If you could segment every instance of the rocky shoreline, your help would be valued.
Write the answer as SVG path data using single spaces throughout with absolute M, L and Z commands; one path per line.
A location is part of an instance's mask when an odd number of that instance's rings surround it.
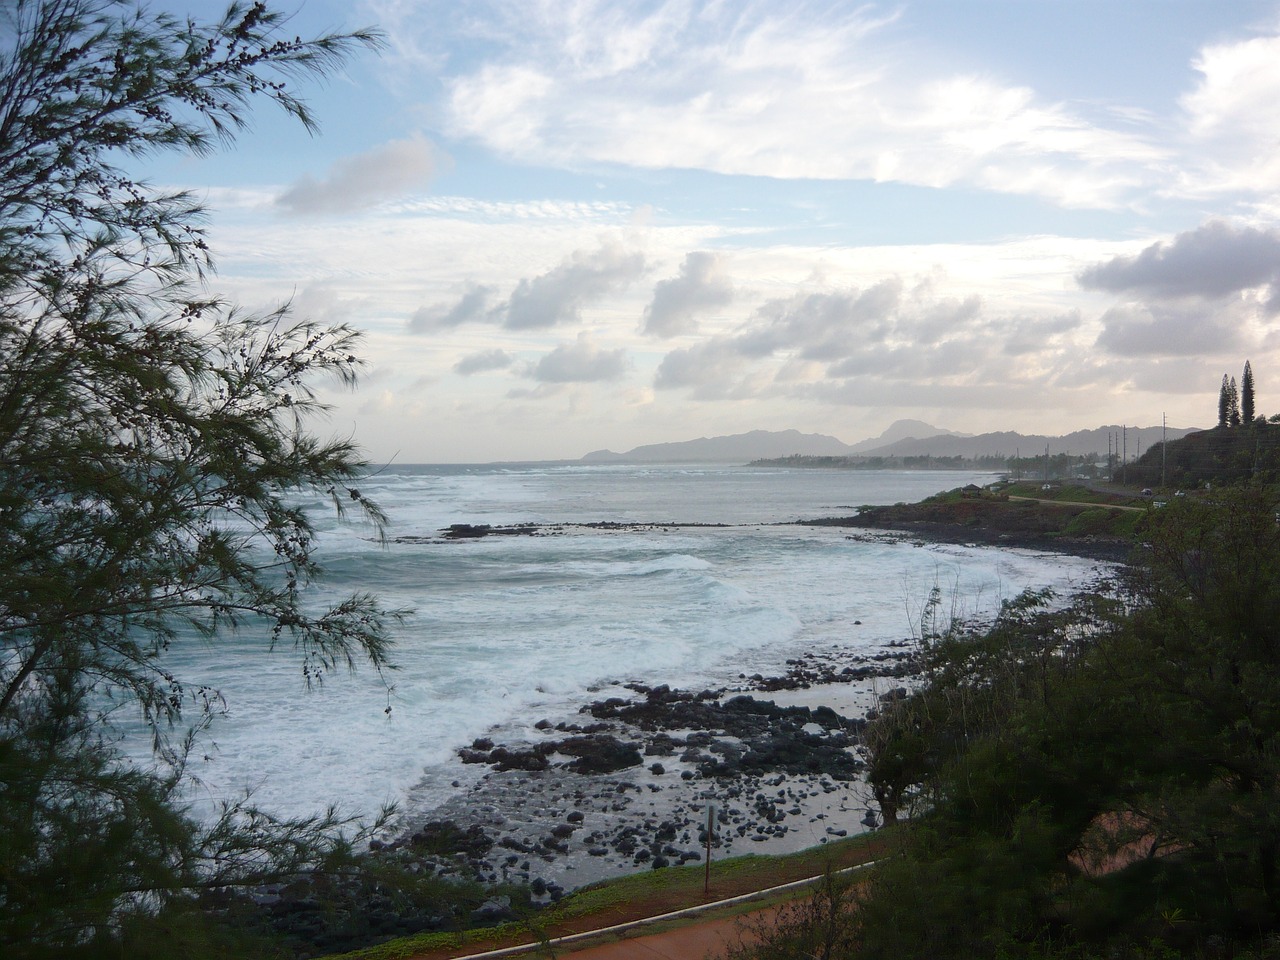
M 961 523 L 904 516 L 904 512 L 914 504 L 902 509 L 876 508 L 854 516 L 798 521 L 800 525 L 851 528 L 861 532 L 849 535 L 854 538 L 889 538 L 918 543 L 946 543 L 970 546 L 989 546 L 1062 554 L 1123 565 L 1130 559 L 1134 546 L 1131 540 L 1096 536 L 1067 536 L 1054 531 L 1020 528 L 1015 523 L 1006 525 Z
M 583 706 L 577 719 L 541 720 L 532 739 L 501 743 L 483 736 L 457 752 L 461 763 L 488 769 L 470 784 L 455 780 L 456 795 L 409 824 L 383 847 L 421 861 L 422 868 L 435 874 L 528 885 L 539 899 L 556 899 L 567 890 L 634 871 L 702 861 L 706 855 L 708 810 L 712 808 L 711 856 L 789 852 L 878 826 L 876 805 L 861 782 L 860 733 L 882 697 L 900 696 L 918 669 L 911 641 L 892 641 L 871 654 L 838 647 L 789 662 L 785 676 L 742 676 L 733 688 L 687 691 L 637 682 L 618 683 L 612 695 Z M 893 511 L 797 522 L 851 528 L 849 537 L 1006 546 L 1123 563 L 1131 547 L 1111 540 L 1062 537 L 1001 522 L 989 526 L 925 521 Z M 601 522 L 576 524 L 452 525 L 426 540 L 471 540 L 493 536 L 556 536 L 578 529 L 632 531 L 710 526 L 706 524 Z
M 537 740 L 501 744 L 482 737 L 458 752 L 462 763 L 488 766 L 485 775 L 407 828 L 384 848 L 412 856 L 435 874 L 528 885 L 536 897 L 552 901 L 571 888 L 638 870 L 702 862 L 707 854 L 707 822 L 712 820 L 711 857 L 788 852 L 873 828 L 879 821 L 860 777 L 859 736 L 880 696 L 901 696 L 902 684 L 917 669 L 913 649 L 901 641 L 868 656 L 835 649 L 791 661 L 785 676 L 742 676 L 736 689 L 685 691 L 636 683 L 619 684 L 615 694 L 585 705 L 575 721 L 539 722 Z M 843 712 L 823 703 L 786 702 L 805 699 L 847 705 Z
M 451 784 L 448 799 L 399 824 L 396 832 L 370 845 L 375 856 L 386 855 L 413 875 L 480 882 L 486 892 L 477 905 L 414 913 L 392 905 L 380 911 L 369 902 L 351 912 L 349 933 L 313 934 L 324 925 L 308 899 L 287 895 L 270 907 L 276 926 L 327 951 L 416 931 L 517 920 L 536 905 L 554 902 L 573 889 L 626 874 L 754 853 L 781 855 L 877 828 L 879 811 L 864 781 L 860 735 L 881 702 L 904 695 L 919 671 L 915 640 L 894 640 L 875 647 L 835 645 L 789 661 L 782 675 L 740 675 L 731 686 L 693 691 L 621 680 L 570 717 L 544 718 L 527 735 L 483 736 L 457 751 L 461 776 Z M 835 518 L 811 523 L 850 528 L 850 538 L 993 544 L 1120 562 L 1129 554 L 1112 543 L 1074 543 L 1029 534 L 934 522 L 882 529 L 854 518 Z M 708 525 L 603 523 L 491 526 L 455 524 L 424 540 L 468 540 L 491 536 L 556 536 L 581 528 L 633 531 Z M 443 784 L 423 785 L 438 794 Z
M 975 546 L 991 546 L 1062 554 L 1120 564 L 1127 562 L 1133 550 L 1133 543 L 1127 539 L 1102 536 L 1074 536 L 1026 522 L 1024 518 L 1007 511 L 997 519 L 989 516 L 978 522 L 926 518 L 912 505 L 866 508 L 856 515 L 797 520 L 772 526 L 818 526 L 854 529 L 863 532 L 849 535 L 855 540 L 863 537 L 890 538 L 919 543 L 945 543 Z M 640 523 L 602 521 L 596 522 L 543 524 L 533 523 L 502 525 L 456 523 L 442 529 L 435 536 L 400 536 L 392 541 L 398 543 L 469 541 L 492 537 L 519 536 L 535 537 L 560 536 L 578 530 L 634 532 L 691 528 L 724 528 L 730 525 L 689 522 Z

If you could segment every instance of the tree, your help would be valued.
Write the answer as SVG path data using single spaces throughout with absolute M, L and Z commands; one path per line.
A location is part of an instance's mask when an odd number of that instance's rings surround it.
M 1218 427 L 1223 428 L 1228 426 L 1231 408 L 1230 385 L 1228 375 L 1224 374 L 1222 380 L 1218 402 Z
M 1253 425 L 1255 418 L 1255 393 L 1254 380 L 1251 368 L 1250 362 L 1246 359 L 1241 382 L 1241 417 L 1244 424 Z
M 235 139 L 254 100 L 269 100 L 311 129 L 316 122 L 292 85 L 299 78 L 327 73 L 378 37 L 366 31 L 303 40 L 282 34 L 283 17 L 262 3 L 233 3 L 221 21 L 199 25 L 117 0 L 7 0 L 0 56 L 0 664 L 0 952 L 65 956 L 120 931 L 194 889 L 286 875 L 346 849 L 333 814 L 282 823 L 246 804 L 228 805 L 211 825 L 193 822 L 179 803 L 191 737 L 218 706 L 217 691 L 188 687 L 164 665 L 169 648 L 241 628 L 297 652 L 302 681 L 313 684 L 337 666 L 386 668 L 392 615 L 366 594 L 317 612 L 306 592 L 319 572 L 310 522 L 297 491 L 321 491 L 339 512 L 353 508 L 380 530 L 382 515 L 353 485 L 364 467 L 352 442 L 313 435 L 318 376 L 353 384 L 360 364 L 353 330 L 290 320 L 287 310 L 249 316 L 203 290 L 213 264 L 203 236 L 204 212 L 189 194 L 160 192 L 122 167 L 163 149 L 206 153 Z M 112 714 L 131 703 L 149 724 L 159 765 L 155 772 L 130 768 L 113 745 Z
M 1229 426 L 1234 427 L 1240 426 L 1241 422 L 1240 399 L 1238 386 L 1235 378 L 1231 376 L 1228 387 L 1228 405 L 1229 403 L 1228 420 Z
M 1280 618 L 1280 526 L 1276 525 L 1274 493 L 1258 486 L 1219 493 L 1211 503 L 1184 498 L 1150 515 L 1123 610 L 1107 602 L 1078 619 L 1004 618 L 989 635 L 948 637 L 937 649 L 927 683 L 911 695 L 917 709 L 899 714 L 910 722 L 928 711 L 929 727 L 912 722 L 902 731 L 916 758 L 914 789 L 925 801 L 897 856 L 875 874 L 853 917 L 860 957 L 1082 956 L 1226 953 L 1280 931 L 1280 818 L 1274 798 L 1280 772 Z M 895 719 L 888 715 L 878 743 L 891 742 Z M 1138 945 L 1163 940 L 1148 954 Z

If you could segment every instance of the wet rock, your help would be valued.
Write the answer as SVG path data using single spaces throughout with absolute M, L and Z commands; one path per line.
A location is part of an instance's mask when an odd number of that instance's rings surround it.
M 643 759 L 637 744 L 622 741 L 612 736 L 601 734 L 593 734 L 566 739 L 554 745 L 556 752 L 569 755 L 575 758 L 566 765 L 575 772 L 586 774 L 605 774 L 641 764 Z
M 507 896 L 489 898 L 479 907 L 472 911 L 471 918 L 475 923 L 482 925 L 494 925 L 517 918 L 511 907 L 511 899 Z
M 453 821 L 431 821 L 410 836 L 410 843 L 417 852 L 444 855 L 484 856 L 495 844 L 480 826 L 475 824 L 463 828 Z

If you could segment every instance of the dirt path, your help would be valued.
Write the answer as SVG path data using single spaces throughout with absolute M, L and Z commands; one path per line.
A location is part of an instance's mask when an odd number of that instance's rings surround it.
M 1115 504 L 1082 502 L 1009 495 L 1008 500 L 1031 502 L 1062 506 L 1074 506 L 1090 508 L 1094 507 L 1108 509 L 1127 511 L 1146 512 L 1149 507 L 1143 507 Z
M 588 947 L 577 951 L 563 950 L 556 953 L 557 958 L 577 960 L 700 960 L 721 954 L 730 946 L 740 942 L 744 920 L 767 920 L 777 913 L 778 907 L 774 906 L 739 917 L 713 919 L 686 925 L 678 928 Z
M 617 960 L 659 958 L 674 960 L 703 960 L 739 940 L 743 920 L 769 918 L 780 908 L 778 903 L 820 881 L 822 877 L 807 877 L 760 890 L 732 890 L 721 888 L 721 899 L 699 903 L 650 900 L 643 904 L 620 905 L 617 914 L 601 913 L 545 932 L 549 939 L 541 943 L 522 936 L 523 943 L 501 945 L 475 942 L 413 954 L 411 960 L 498 960 L 502 958 L 573 958 L 577 960 Z M 862 870 L 875 864 L 875 859 L 868 859 L 836 871 L 843 874 Z M 768 904 L 753 909 L 753 902 Z M 654 909 L 663 903 L 668 909 Z

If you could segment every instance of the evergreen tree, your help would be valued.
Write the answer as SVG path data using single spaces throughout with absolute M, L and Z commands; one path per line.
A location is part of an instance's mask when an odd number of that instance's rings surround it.
M 1240 426 L 1241 422 L 1241 417 L 1239 391 L 1235 377 L 1230 377 L 1228 392 L 1229 410 L 1229 426 L 1234 427 Z
M 1255 419 L 1255 395 L 1254 380 L 1251 368 L 1250 362 L 1246 359 L 1241 382 L 1241 415 L 1244 425 L 1252 425 Z
M 121 168 L 161 149 L 206 153 L 244 127 L 252 100 L 270 100 L 310 129 L 315 122 L 290 81 L 328 72 L 377 38 L 366 32 L 302 39 L 282 32 L 284 18 L 261 3 L 233 3 L 222 19 L 207 26 L 118 0 L 6 0 L 0 40 L 0 669 L 0 955 L 73 956 L 101 944 L 122 956 L 121 933 L 196 889 L 291 876 L 347 849 L 333 813 L 283 823 L 244 803 L 231 803 L 209 824 L 192 821 L 181 802 L 190 729 L 199 729 L 218 708 L 218 692 L 188 684 L 165 665 L 167 652 L 178 645 L 213 643 L 237 627 L 300 657 L 300 681 L 315 682 L 335 666 L 387 665 L 389 615 L 364 594 L 319 611 L 304 594 L 318 573 L 311 525 L 298 491 L 323 494 L 339 510 L 354 508 L 378 526 L 381 514 L 352 484 L 364 466 L 348 440 L 322 440 L 311 433 L 317 376 L 353 383 L 359 364 L 352 330 L 290 320 L 287 311 L 247 316 L 202 289 L 211 267 L 200 205 L 188 194 L 159 191 Z M 116 750 L 112 715 L 127 704 L 151 726 L 157 768 L 135 769 Z
M 1218 403 L 1218 427 L 1225 427 L 1228 425 L 1231 407 L 1230 394 L 1230 387 L 1228 375 L 1224 374 L 1222 380 Z

